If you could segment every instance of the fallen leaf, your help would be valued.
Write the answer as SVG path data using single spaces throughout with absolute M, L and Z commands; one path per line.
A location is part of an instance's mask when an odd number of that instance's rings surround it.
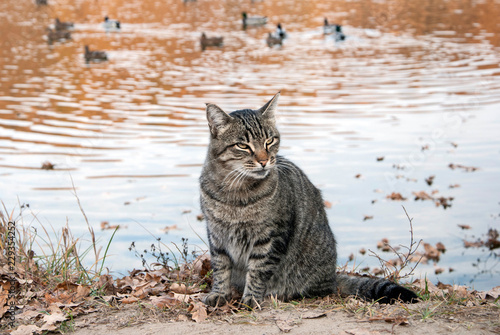
M 500 286 L 497 286 L 488 291 L 477 292 L 476 295 L 480 298 L 484 300 L 490 300 L 494 301 L 498 299 L 500 295 Z
M 403 201 L 407 199 L 404 197 L 399 193 L 394 192 L 392 193 L 385 198 L 387 198 L 393 200 Z
M 366 249 L 364 248 L 362 248 L 359 250 L 360 254 L 365 255 L 366 253 Z
M 415 196 L 415 201 L 422 200 L 422 201 L 427 200 L 434 200 L 434 198 L 424 191 L 420 191 L 418 192 L 413 192 L 413 193 Z
M 467 230 L 471 229 L 471 226 L 467 225 L 460 225 L 460 224 L 457 226 L 464 230 Z
M 177 228 L 179 227 L 175 224 L 173 225 L 167 226 L 160 230 L 164 233 L 168 233 L 170 231 L 179 229 Z
M 207 317 L 207 313 L 206 308 L 204 304 L 200 302 L 195 302 L 194 304 L 193 302 L 193 307 L 191 311 L 192 315 L 192 319 L 196 322 L 201 322 L 205 321 Z
M 140 300 L 136 297 L 132 296 L 125 298 L 120 301 L 124 304 L 131 304 L 136 302 Z
M 433 183 L 433 181 L 435 177 L 436 176 L 433 175 L 429 176 L 429 177 L 425 179 L 426 182 L 430 187 Z
M 297 326 L 296 323 L 297 323 L 296 320 L 290 319 L 277 319 L 276 322 L 276 324 L 280 330 L 281 331 L 285 333 L 287 333 Z
M 435 267 L 434 271 L 436 275 L 443 273 L 445 271 L 444 268 L 439 267 Z
M 460 164 L 456 164 L 450 163 L 449 166 L 449 168 L 454 169 L 452 170 L 459 168 L 465 170 L 465 172 L 473 172 L 479 169 L 479 168 L 476 167 L 466 166 Z
M 325 200 L 324 202 L 324 206 L 328 209 L 330 209 L 332 207 L 332 203 L 328 201 Z
M 443 243 L 439 242 L 436 245 L 436 249 L 440 252 L 445 253 L 446 249 L 446 248 Z
M 48 161 L 47 161 L 43 163 L 42 164 L 41 169 L 48 170 L 53 170 L 55 166 L 56 165 Z
M 377 157 L 376 160 L 379 161 L 383 161 L 384 160 L 384 156 L 380 156 L 382 157 Z
M 172 296 L 166 295 L 168 296 L 150 297 L 150 299 L 151 303 L 158 308 L 170 308 L 181 304 L 181 301 L 180 301 Z
M 308 311 L 304 313 L 301 316 L 302 319 L 312 319 L 324 317 L 327 315 L 323 312 L 313 311 Z
M 35 325 L 20 325 L 17 329 L 10 333 L 12 335 L 27 335 L 38 334 L 42 332 L 41 328 L 40 328 Z
M 439 261 L 440 255 L 440 253 L 438 249 L 428 243 L 424 243 L 425 255 L 427 258 L 435 261 Z
M 369 220 L 373 219 L 373 216 L 365 215 L 363 219 L 363 221 Z
M 359 178 L 363 175 L 360 174 L 357 174 L 356 173 L 355 178 Z
M 197 220 L 199 221 L 203 221 L 204 219 L 204 218 L 203 214 L 200 214 L 196 216 Z
M 458 184 L 453 184 L 448 187 L 450 188 L 457 188 L 461 186 Z
M 51 325 L 56 324 L 54 323 L 65 321 L 67 317 L 61 312 L 57 312 L 50 315 L 45 315 L 43 318 L 43 320 L 46 324 Z

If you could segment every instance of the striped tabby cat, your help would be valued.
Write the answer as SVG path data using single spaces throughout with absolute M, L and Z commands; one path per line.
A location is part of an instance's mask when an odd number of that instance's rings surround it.
M 416 294 L 409 290 L 387 280 L 336 274 L 337 256 L 335 238 L 329 226 L 320 191 L 312 184 L 302 170 L 288 160 L 278 155 L 280 136 L 274 120 L 279 93 L 259 110 L 243 109 L 227 114 L 215 104 L 207 104 L 206 112 L 211 135 L 207 156 L 200 179 L 201 193 L 201 207 L 206 220 L 213 272 L 213 290 L 206 296 L 205 303 L 212 306 L 221 305 L 232 298 L 232 286 L 243 294 L 241 302 L 244 306 L 253 307 L 267 295 L 275 295 L 283 300 L 332 294 L 353 295 L 386 303 L 399 299 L 406 301 L 417 300 Z

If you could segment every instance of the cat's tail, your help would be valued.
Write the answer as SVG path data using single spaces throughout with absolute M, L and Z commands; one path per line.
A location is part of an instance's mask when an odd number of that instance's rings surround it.
M 354 296 L 368 300 L 373 300 L 382 303 L 392 303 L 399 300 L 406 302 L 414 303 L 418 301 L 418 296 L 412 291 L 386 279 L 380 278 L 375 278 L 367 276 L 353 276 L 345 274 L 337 274 L 337 284 L 341 295 L 346 296 Z

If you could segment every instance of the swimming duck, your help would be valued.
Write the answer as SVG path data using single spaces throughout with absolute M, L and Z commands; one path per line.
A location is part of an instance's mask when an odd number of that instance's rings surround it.
M 282 45 L 282 43 L 283 39 L 281 37 L 273 35 L 272 33 L 268 33 L 268 38 L 267 36 L 266 42 L 269 47 L 271 47 L 275 45 Z
M 58 19 L 60 18 L 57 18 L 56 17 L 54 26 L 56 31 L 72 29 L 74 28 L 74 23 L 70 22 L 63 22 Z
M 287 35 L 285 31 L 282 27 L 281 23 L 278 23 L 277 26 L 275 34 L 278 37 L 282 39 L 286 38 Z
M 249 17 L 246 12 L 242 12 L 242 23 L 245 29 L 248 26 L 256 26 L 265 25 L 267 22 L 267 17 L 263 16 L 255 16 Z
M 51 44 L 55 41 L 67 40 L 71 39 L 71 34 L 69 31 L 63 30 L 53 30 L 49 28 L 47 28 L 48 31 L 47 36 L 47 40 L 49 44 Z
M 345 40 L 345 36 L 343 32 L 342 31 L 342 26 L 337 24 L 329 24 L 328 19 L 326 18 L 324 19 L 324 23 L 323 30 L 325 35 L 334 34 L 335 34 L 335 40 L 338 41 Z
M 120 22 L 116 20 L 112 20 L 107 16 L 105 16 L 103 25 L 104 25 L 105 30 L 119 30 L 121 27 Z
M 88 45 L 85 45 L 85 52 L 84 57 L 86 62 L 88 63 L 92 61 L 96 61 L 97 62 L 102 61 L 106 61 L 107 60 L 107 56 L 106 52 L 102 51 L 90 51 Z
M 211 46 L 221 47 L 223 44 L 223 37 L 207 37 L 205 33 L 203 32 L 200 39 L 200 42 L 202 50 L 205 50 L 206 47 Z

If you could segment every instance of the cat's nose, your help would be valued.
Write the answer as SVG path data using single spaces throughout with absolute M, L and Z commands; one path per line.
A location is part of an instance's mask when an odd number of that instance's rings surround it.
M 265 167 L 268 161 L 268 159 L 263 159 L 265 160 L 259 160 L 258 163 L 263 167 Z

